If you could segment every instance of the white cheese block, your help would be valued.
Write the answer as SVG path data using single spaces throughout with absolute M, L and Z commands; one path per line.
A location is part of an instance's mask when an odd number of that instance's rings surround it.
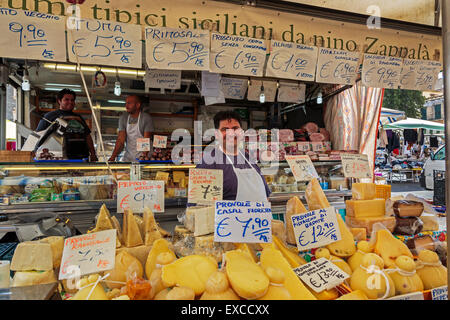
M 200 236 L 210 234 L 214 232 L 214 228 L 215 212 L 214 207 L 210 206 L 212 207 L 206 207 L 199 210 L 195 211 L 194 226 L 194 236 Z
M 10 269 L 14 271 L 31 271 L 33 270 L 42 271 L 53 270 L 53 258 L 52 247 L 50 243 L 46 243 L 35 241 L 28 241 L 26 242 L 19 243 L 15 250 L 11 263 Z

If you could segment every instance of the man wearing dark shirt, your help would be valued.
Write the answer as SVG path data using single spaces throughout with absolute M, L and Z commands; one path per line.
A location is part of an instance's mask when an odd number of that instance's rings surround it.
M 249 156 L 240 150 L 238 145 L 239 137 L 243 135 L 243 131 L 241 128 L 241 118 L 236 112 L 230 111 L 223 111 L 216 114 L 214 118 L 214 123 L 216 131 L 216 140 L 219 144 L 209 153 L 204 153 L 201 163 L 197 165 L 197 168 L 215 169 L 219 169 L 223 170 L 223 200 L 235 200 L 258 201 L 258 202 L 267 201 L 270 194 L 270 190 L 258 166 L 254 163 L 250 163 Z
M 73 112 L 76 96 L 75 92 L 69 89 L 63 89 L 58 93 L 57 100 L 60 109 L 48 113 L 43 116 L 47 120 L 41 119 L 36 129 L 37 132 L 45 130 L 58 118 L 65 120 L 68 124 L 68 126 L 64 135 L 65 137 L 64 142 L 68 159 L 76 159 L 85 157 L 89 157 L 91 161 L 97 161 L 97 158 L 93 141 L 90 134 L 91 132 L 84 119 L 79 115 Z

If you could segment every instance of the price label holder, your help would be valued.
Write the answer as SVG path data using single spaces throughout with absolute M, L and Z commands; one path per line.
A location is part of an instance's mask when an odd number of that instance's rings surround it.
M 361 154 L 353 154 L 343 153 L 341 155 L 341 159 L 345 178 L 361 178 L 372 179 L 372 172 L 369 164 L 367 155 Z
M 154 212 L 164 212 L 164 181 L 150 180 L 143 180 L 139 181 L 118 181 L 117 202 L 117 213 L 123 213 L 125 208 L 137 213 L 142 213 L 145 207 L 149 208 Z
M 335 207 L 329 207 L 331 208 L 322 209 L 291 216 L 291 220 L 294 228 L 294 232 L 296 239 L 296 243 L 299 251 L 305 251 L 310 249 L 317 248 L 333 243 L 342 239 L 337 220 Z
M 59 276 L 59 280 L 67 279 L 114 269 L 116 248 L 116 237 L 117 233 L 116 229 L 112 229 L 104 231 L 86 234 L 65 239 Z
M 448 300 L 448 286 L 443 286 L 441 287 L 435 288 L 431 290 L 432 301 L 433 300 Z
M 213 205 L 215 201 L 219 201 L 223 199 L 223 170 L 205 169 L 189 169 L 188 201 L 188 203 L 208 205 Z
M 150 151 L 150 138 L 138 138 L 137 141 L 137 151 L 140 152 L 146 152 Z
M 307 285 L 316 292 L 319 293 L 325 290 L 329 290 L 341 284 L 350 277 L 350 276 L 335 265 L 326 258 L 320 258 L 309 263 L 294 269 L 294 271 L 299 278 Z
M 233 201 L 215 201 L 215 216 L 214 241 L 219 242 L 250 243 L 272 243 L 272 233 L 271 229 L 272 221 L 271 203 L 267 202 Z
M 387 300 L 401 300 L 405 301 L 410 300 L 424 300 L 424 296 L 422 292 L 415 292 L 407 294 L 396 296 L 386 299 Z
M 287 156 L 285 157 L 291 169 L 296 181 L 309 181 L 314 178 L 318 178 L 319 177 L 315 168 L 309 156 L 305 155 L 300 155 L 296 156 Z

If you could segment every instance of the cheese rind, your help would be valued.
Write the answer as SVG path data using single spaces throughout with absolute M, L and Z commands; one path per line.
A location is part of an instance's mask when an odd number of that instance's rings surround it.
M 46 243 L 35 241 L 26 241 L 18 244 L 15 250 L 11 263 L 10 269 L 14 271 L 30 271 L 34 270 L 39 271 L 43 270 L 44 271 L 53 270 L 53 257 L 52 248 L 50 243 Z
M 372 200 L 376 198 L 376 185 L 373 183 L 353 183 L 352 186 L 352 199 L 355 200 Z
M 368 234 L 372 234 L 373 225 L 376 223 L 380 223 L 384 225 L 390 232 L 394 231 L 396 225 L 396 221 L 395 217 L 391 216 L 373 217 L 358 218 L 349 216 L 347 216 L 346 219 L 346 223 L 349 227 L 354 228 L 365 228 Z
M 346 200 L 346 215 L 348 216 L 360 218 L 371 217 L 380 217 L 385 215 L 385 209 L 386 201 L 383 199 L 376 199 L 372 200 Z

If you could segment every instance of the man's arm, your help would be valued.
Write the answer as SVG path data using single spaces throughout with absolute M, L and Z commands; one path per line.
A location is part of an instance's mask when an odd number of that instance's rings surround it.
M 119 131 L 115 146 L 112 154 L 109 160 L 110 161 L 115 161 L 118 155 L 120 154 L 124 147 L 126 139 L 126 130 L 123 130 Z
M 90 161 L 94 161 L 92 162 L 98 161 L 98 157 L 97 159 L 95 148 L 91 135 L 89 134 L 87 137 L 86 141 L 89 149 L 90 157 Z

